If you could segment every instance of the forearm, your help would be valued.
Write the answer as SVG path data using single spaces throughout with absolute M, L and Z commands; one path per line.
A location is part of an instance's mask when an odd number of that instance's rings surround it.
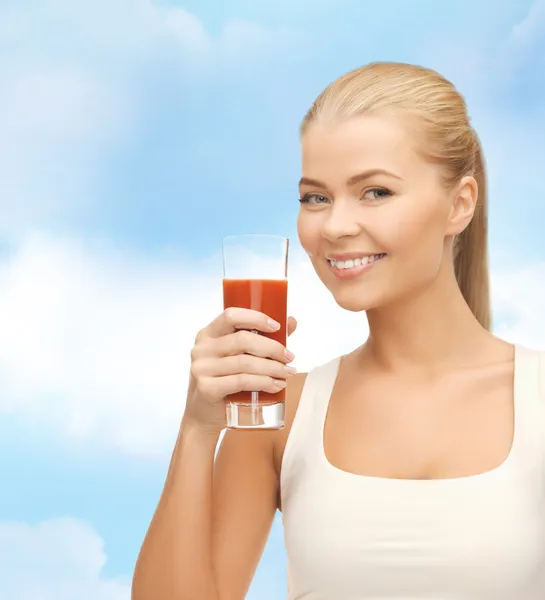
M 214 455 L 219 435 L 204 432 L 189 422 L 183 421 L 177 441 L 162 494 L 144 541 L 137 563 L 133 580 L 132 600 L 218 600 L 213 573 L 211 538 L 211 516 Z

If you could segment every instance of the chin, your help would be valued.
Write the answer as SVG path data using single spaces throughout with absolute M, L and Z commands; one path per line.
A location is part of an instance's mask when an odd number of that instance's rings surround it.
M 324 285 L 329 291 L 338 305 L 345 310 L 352 312 L 362 312 L 374 308 L 381 303 L 377 301 L 376 294 L 370 294 L 369 286 L 363 286 L 348 282 L 342 283 L 332 277 L 331 272 L 326 272 L 319 266 L 313 263 L 317 275 Z
M 361 298 L 344 298 L 333 297 L 339 306 L 345 310 L 352 312 L 363 312 L 371 309 L 376 307 L 376 304 L 374 303 L 362 301 Z
M 358 292 L 357 287 L 351 290 L 335 291 L 331 290 L 334 299 L 339 306 L 345 310 L 352 312 L 362 312 L 374 309 L 382 305 L 384 303 L 375 295 L 370 295 L 368 290 Z

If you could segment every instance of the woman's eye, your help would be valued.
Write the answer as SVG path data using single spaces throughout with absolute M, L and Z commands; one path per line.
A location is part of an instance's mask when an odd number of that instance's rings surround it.
M 384 188 L 373 188 L 365 191 L 363 195 L 363 199 L 378 200 L 383 199 L 393 195 L 388 189 Z
M 329 202 L 328 198 L 322 195 L 318 194 L 307 194 L 299 199 L 300 203 L 313 204 L 311 205 L 323 204 Z

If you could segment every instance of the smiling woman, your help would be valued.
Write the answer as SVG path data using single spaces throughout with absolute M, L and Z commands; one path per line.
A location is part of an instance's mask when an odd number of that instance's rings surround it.
M 539 387 L 545 376 L 545 355 L 507 342 L 491 335 L 487 254 L 487 212 L 484 164 L 479 139 L 470 124 L 464 100 L 450 82 L 431 69 L 399 63 L 373 63 L 335 80 L 318 98 L 304 118 L 301 130 L 302 165 L 298 235 L 318 276 L 341 308 L 366 315 L 370 334 L 359 347 L 303 375 L 290 376 L 286 366 L 293 358 L 280 343 L 241 330 L 273 331 L 267 314 L 231 308 L 199 332 L 193 351 L 187 404 L 164 490 L 141 551 L 134 577 L 133 600 L 241 600 L 245 597 L 268 536 L 276 509 L 282 509 L 289 569 L 289 600 L 330 600 L 454 598 L 488 600 L 541 600 L 545 586 L 545 391 Z M 240 391 L 271 391 L 278 380 L 287 381 L 286 428 L 280 431 L 227 431 L 216 459 L 213 454 L 225 421 L 225 396 Z M 295 319 L 288 319 L 288 334 L 296 329 Z

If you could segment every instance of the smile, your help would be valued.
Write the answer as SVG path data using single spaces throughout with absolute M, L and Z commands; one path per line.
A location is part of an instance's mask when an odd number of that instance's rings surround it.
M 331 270 L 336 277 L 340 279 L 347 279 L 355 277 L 364 272 L 369 270 L 375 263 L 387 256 L 385 253 L 381 253 L 364 257 L 346 260 L 345 261 L 328 259 Z

